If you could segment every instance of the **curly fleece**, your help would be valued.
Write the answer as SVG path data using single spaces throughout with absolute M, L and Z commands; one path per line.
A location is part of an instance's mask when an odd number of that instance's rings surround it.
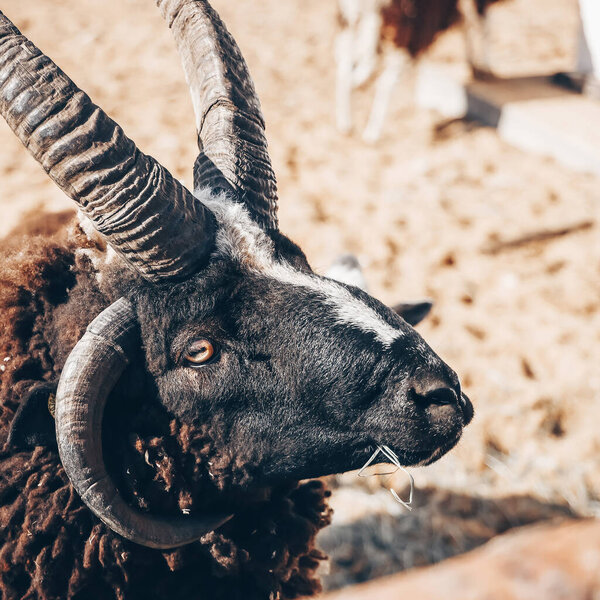
M 65 215 L 49 220 L 31 217 L 2 242 L 0 282 L 0 600 L 133 600 L 256 599 L 293 598 L 318 592 L 321 587 L 314 573 L 324 556 L 315 548 L 316 532 L 329 523 L 328 492 L 318 481 L 260 490 L 248 497 L 227 499 L 217 478 L 228 476 L 223 465 L 211 471 L 215 432 L 197 431 L 172 419 L 146 391 L 132 395 L 124 386 L 118 402 L 112 400 L 105 416 L 105 458 L 126 497 L 141 509 L 163 514 L 202 510 L 219 488 L 219 498 L 235 510 L 235 517 L 216 532 L 209 533 L 200 542 L 165 552 L 141 547 L 116 536 L 84 506 L 67 479 L 54 448 L 39 446 L 30 451 L 14 451 L 7 442 L 10 425 L 22 399 L 36 383 L 57 381 L 66 357 L 91 319 L 107 305 L 130 289 L 136 280 L 116 259 L 108 264 L 102 243 L 88 239 L 78 225 L 65 226 Z

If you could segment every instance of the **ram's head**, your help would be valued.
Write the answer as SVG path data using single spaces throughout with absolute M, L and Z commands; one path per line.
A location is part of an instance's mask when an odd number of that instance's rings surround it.
M 269 159 L 260 107 L 245 63 L 236 44 L 206 0 L 158 0 L 158 4 L 177 41 L 193 99 L 200 151 L 194 167 L 193 195 L 150 156 L 141 153 L 123 131 L 0 13 L 0 110 L 14 131 L 52 178 L 76 203 L 114 250 L 142 277 L 138 286 L 99 315 L 73 350 L 62 372 L 56 399 L 56 428 L 60 456 L 70 480 L 89 508 L 115 531 L 136 542 L 155 547 L 172 547 L 193 541 L 228 518 L 220 515 L 162 518 L 134 510 L 122 499 L 102 457 L 102 419 L 107 399 L 133 357 L 143 355 L 145 375 L 166 411 L 190 424 L 210 423 L 219 428 L 220 451 L 253 464 L 253 481 L 245 484 L 260 486 L 358 468 L 378 443 L 392 447 L 406 466 L 432 461 L 454 446 L 473 413 L 456 375 L 401 316 L 358 288 L 314 273 L 301 250 L 278 230 L 275 180 Z

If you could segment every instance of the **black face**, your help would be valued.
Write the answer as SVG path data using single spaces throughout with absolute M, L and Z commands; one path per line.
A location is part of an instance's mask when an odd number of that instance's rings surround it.
M 456 374 L 433 352 L 416 331 L 391 310 L 360 290 L 311 274 L 304 262 L 295 257 L 297 280 L 289 273 L 255 272 L 226 259 L 215 260 L 199 277 L 167 289 L 142 292 L 136 301 L 150 373 L 155 378 L 161 402 L 185 423 L 208 424 L 220 435 L 218 450 L 253 466 L 253 485 L 271 484 L 283 480 L 307 478 L 359 468 L 379 443 L 391 447 L 406 466 L 435 460 L 455 445 L 473 414 L 472 405 L 462 393 Z

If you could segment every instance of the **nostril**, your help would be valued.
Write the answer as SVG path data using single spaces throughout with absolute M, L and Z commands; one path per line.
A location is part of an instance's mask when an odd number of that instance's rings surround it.
M 458 404 L 458 397 L 453 389 L 446 387 L 441 387 L 430 391 L 422 395 L 422 399 L 429 404 L 442 405 L 454 405 Z

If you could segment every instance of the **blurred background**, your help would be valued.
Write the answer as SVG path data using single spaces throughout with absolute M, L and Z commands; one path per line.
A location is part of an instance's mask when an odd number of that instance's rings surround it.
M 443 34 L 415 67 L 403 72 L 393 91 L 381 139 L 369 145 L 360 138 L 375 91 L 369 82 L 353 94 L 355 133 L 341 134 L 335 126 L 337 3 L 333 0 L 212 0 L 246 57 L 262 103 L 272 159 L 279 183 L 281 229 L 304 249 L 314 269 L 323 273 L 337 256 L 348 251 L 360 257 L 372 294 L 388 304 L 432 298 L 435 308 L 418 328 L 427 341 L 458 372 L 477 412 L 458 447 L 433 466 L 412 470 L 416 483 L 415 508 L 409 513 L 396 504 L 386 487 L 404 488 L 404 477 L 358 479 L 353 473 L 331 478 L 334 524 L 321 534 L 321 545 L 332 556 L 324 585 L 329 590 L 437 562 L 473 549 L 505 531 L 545 520 L 548 524 L 510 533 L 493 547 L 520 559 L 557 544 L 530 569 L 509 576 L 530 584 L 551 571 L 558 579 L 546 578 L 547 592 L 497 593 L 473 598 L 597 598 L 600 593 L 600 529 L 594 518 L 600 510 L 600 174 L 566 166 L 541 152 L 516 149 L 501 137 L 497 129 L 470 118 L 451 119 L 416 102 L 416 82 L 424 62 L 466 78 L 465 43 L 459 29 Z M 138 0 L 2 0 L 2 11 L 125 129 L 142 150 L 154 156 L 189 186 L 196 151 L 193 111 L 174 43 L 152 1 Z M 495 74 L 507 78 L 575 69 L 579 15 L 577 0 L 511 0 L 492 6 L 489 22 L 490 58 Z M 71 205 L 1 121 L 0 126 L 0 235 L 5 235 L 30 211 L 71 209 Z M 578 117 L 590 131 L 600 131 L 593 110 Z M 591 100 L 564 95 L 572 113 Z M 429 571 L 431 597 L 420 587 L 420 598 L 436 598 L 435 575 Z M 462 572 L 461 562 L 444 563 L 445 574 Z M 445 598 L 466 598 L 440 583 Z M 585 225 L 560 235 L 542 235 L 579 224 Z M 565 588 L 574 572 L 583 587 Z M 504 243 L 532 234 L 534 238 L 519 244 Z M 587 549 L 577 563 L 576 548 Z M 487 553 L 474 556 L 484 565 Z

